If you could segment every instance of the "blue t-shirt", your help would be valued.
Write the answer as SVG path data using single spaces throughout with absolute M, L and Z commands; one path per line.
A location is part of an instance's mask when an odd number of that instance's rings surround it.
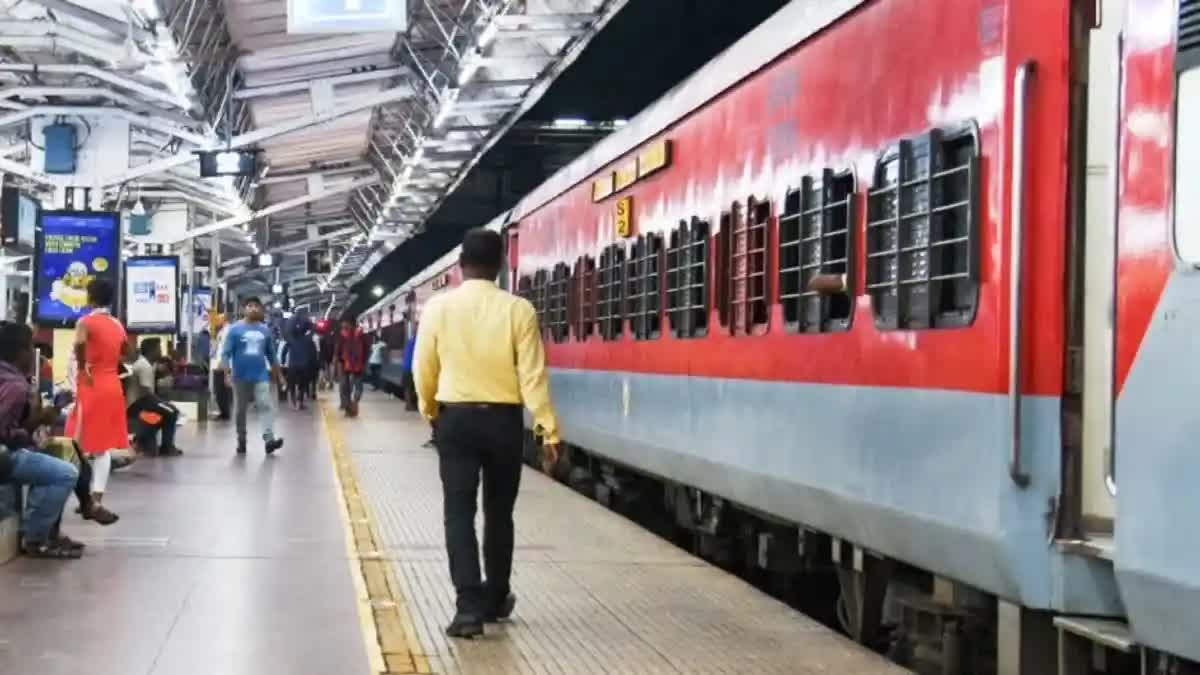
M 240 320 L 230 328 L 226 337 L 223 354 L 223 361 L 231 365 L 234 380 L 248 382 L 265 382 L 270 380 L 270 367 L 277 364 L 275 343 L 270 331 L 264 323 L 249 324 Z
M 407 340 L 403 356 L 402 367 L 402 372 L 411 373 L 413 370 L 413 366 L 415 351 L 416 336 L 414 335 Z

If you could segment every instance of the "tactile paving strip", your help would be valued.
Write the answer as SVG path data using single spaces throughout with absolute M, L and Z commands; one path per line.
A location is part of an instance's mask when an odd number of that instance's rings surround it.
M 746 675 L 752 673 L 867 675 L 907 672 L 728 574 L 693 557 L 612 512 L 532 470 L 524 471 L 516 516 L 517 530 L 513 588 L 519 599 L 513 622 L 490 627 L 484 640 L 449 641 L 441 631 L 454 613 L 454 596 L 446 565 L 442 524 L 441 495 L 435 450 L 420 447 L 428 438 L 428 428 L 414 416 L 400 412 L 399 403 L 380 397 L 367 397 L 359 419 L 342 422 L 347 448 L 357 471 L 359 489 L 371 515 L 380 553 L 389 561 L 431 671 L 449 674 L 631 674 L 681 673 Z

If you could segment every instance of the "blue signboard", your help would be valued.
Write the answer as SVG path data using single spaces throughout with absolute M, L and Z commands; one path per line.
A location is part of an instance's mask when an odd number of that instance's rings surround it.
M 403 32 L 407 30 L 407 0 L 288 0 L 288 33 Z
M 41 215 L 37 239 L 34 278 L 36 305 L 34 317 L 36 323 L 64 327 L 73 325 L 86 311 L 88 284 L 95 278 L 105 278 L 112 284 L 115 292 L 118 287 L 120 228 L 119 214 L 106 212 L 44 211 Z

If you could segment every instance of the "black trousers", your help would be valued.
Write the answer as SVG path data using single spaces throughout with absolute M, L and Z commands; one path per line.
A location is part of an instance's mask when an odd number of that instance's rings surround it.
M 86 514 L 90 512 L 93 506 L 91 491 L 92 469 L 87 457 L 76 445 L 76 454 L 79 461 L 77 482 L 74 491 L 82 513 Z M 50 534 L 51 539 L 59 538 L 61 531 L 62 514 L 53 524 Z
M 517 406 L 443 406 L 435 428 L 440 474 L 443 487 L 445 531 L 451 577 L 457 593 L 457 607 L 460 612 L 481 616 L 489 607 L 502 601 L 509 594 L 514 541 L 513 512 L 521 475 L 523 421 L 521 408 Z M 486 585 L 481 574 L 478 543 L 474 526 L 477 498 L 481 477 L 483 489 L 484 528 L 483 553 Z
M 230 418 L 232 391 L 230 385 L 226 380 L 224 371 L 219 371 L 214 374 L 214 391 L 219 413 L 219 417 L 226 420 Z
M 291 400 L 303 403 L 306 398 L 312 393 L 311 380 L 315 372 L 315 366 L 305 366 L 289 367 L 287 377 L 287 384 Z M 311 397 L 315 399 L 315 394 Z
M 152 394 L 147 394 L 132 403 L 127 410 L 131 419 L 140 421 L 139 414 L 144 411 L 150 411 L 159 414 L 162 421 L 156 426 L 146 428 L 146 435 L 150 436 L 159 431 L 162 431 L 162 439 L 159 451 L 174 449 L 174 441 L 180 412 L 176 407 Z M 140 443 L 145 441 L 146 437 L 141 437 L 137 439 Z
M 407 371 L 403 373 L 402 384 L 402 392 L 405 403 L 406 410 L 415 412 L 418 408 L 414 379 L 411 371 Z

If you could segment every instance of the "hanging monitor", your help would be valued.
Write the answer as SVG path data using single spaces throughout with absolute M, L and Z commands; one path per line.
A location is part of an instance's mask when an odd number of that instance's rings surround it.
M 201 177 L 206 178 L 233 176 L 256 176 L 258 171 L 257 150 L 228 150 L 198 151 Z
M 37 233 L 33 277 L 35 296 L 34 321 L 41 325 L 56 327 L 70 327 L 86 313 L 88 284 L 95 279 L 107 279 L 112 285 L 115 292 L 118 287 L 120 228 L 120 214 L 112 212 L 61 211 L 43 211 L 40 215 L 40 227 Z
M 127 330 L 132 333 L 176 334 L 179 322 L 179 258 L 175 256 L 142 256 L 128 259 L 125 265 L 125 284 L 124 313 Z
M 287 24 L 288 34 L 323 34 L 374 32 L 402 33 L 407 31 L 407 0 L 287 0 Z
M 309 248 L 306 253 L 306 273 L 310 275 L 329 275 L 332 271 L 332 253 L 328 247 Z

